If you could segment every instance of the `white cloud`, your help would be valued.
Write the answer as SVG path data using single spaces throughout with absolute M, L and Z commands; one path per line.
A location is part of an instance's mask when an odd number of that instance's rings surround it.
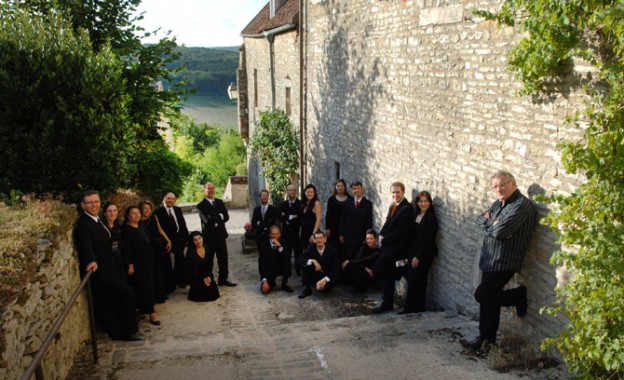
M 161 28 L 161 32 L 142 41 L 147 42 L 156 42 L 161 38 L 165 36 L 164 32 L 171 30 L 171 35 L 176 37 L 178 44 L 190 47 L 195 46 L 236 46 L 242 43 L 240 33 L 262 8 L 267 4 L 268 0 L 143 0 L 138 8 L 138 12 L 145 12 L 144 18 L 139 24 L 149 32 Z

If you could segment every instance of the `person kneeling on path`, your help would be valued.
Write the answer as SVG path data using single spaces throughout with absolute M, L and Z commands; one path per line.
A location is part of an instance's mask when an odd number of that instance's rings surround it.
M 287 284 L 291 271 L 290 256 L 284 241 L 281 238 L 281 232 L 278 226 L 272 225 L 269 230 L 269 235 L 270 239 L 262 242 L 259 246 L 259 253 L 258 264 L 261 281 L 261 293 L 268 294 L 276 285 L 276 276 L 282 276 L 281 289 L 289 293 L 293 293 L 293 289 Z
M 319 230 L 314 233 L 314 239 L 315 245 L 311 245 L 301 256 L 300 263 L 302 270 L 304 290 L 299 296 L 300 300 L 313 294 L 311 288 L 313 286 L 320 292 L 329 293 L 337 278 L 339 269 L 339 257 L 337 251 L 331 246 L 326 244 L 326 236 L 323 231 Z

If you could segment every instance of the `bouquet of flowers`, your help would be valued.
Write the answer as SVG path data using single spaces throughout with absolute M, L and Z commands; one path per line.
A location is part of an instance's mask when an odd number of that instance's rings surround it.
M 252 223 L 245 223 L 244 228 L 243 226 L 245 233 L 245 239 L 251 239 L 254 237 L 253 234 L 253 228 L 251 224 Z

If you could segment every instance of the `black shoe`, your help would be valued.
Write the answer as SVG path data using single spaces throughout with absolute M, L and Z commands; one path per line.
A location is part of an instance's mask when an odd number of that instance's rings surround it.
M 390 306 L 384 305 L 383 304 L 371 310 L 371 313 L 374 314 L 379 314 L 391 311 L 393 310 L 393 306 Z
M 527 299 L 527 290 L 526 286 L 522 285 L 520 285 L 517 289 L 520 294 L 519 296 L 520 298 L 516 306 L 516 309 L 518 317 L 524 317 L 527 313 L 528 306 Z
M 481 335 L 480 335 L 471 341 L 461 340 L 460 341 L 460 342 L 464 348 L 470 349 L 474 351 L 477 351 L 481 349 L 486 343 L 489 344 L 494 344 L 495 342 L 494 340 L 488 339 L 485 337 Z
M 133 341 L 144 341 L 145 339 L 144 337 L 136 334 L 130 334 L 130 335 L 124 338 L 123 340 L 132 342 Z
M 233 287 L 237 286 L 237 283 L 229 281 L 230 280 L 226 280 L 219 283 L 217 284 L 220 286 L 224 286 Z
M 303 291 L 298 297 L 299 299 L 303 299 L 311 295 L 312 295 L 312 291 L 310 287 L 308 286 L 309 287 L 305 287 Z
M 292 287 L 291 287 L 287 284 L 282 284 L 280 288 L 288 293 L 293 293 L 294 291 Z
M 151 320 L 150 318 L 149 323 L 156 326 L 160 326 L 161 324 L 162 323 L 158 320 Z
M 416 313 L 418 312 L 416 310 L 404 309 L 396 314 L 400 315 L 404 315 Z

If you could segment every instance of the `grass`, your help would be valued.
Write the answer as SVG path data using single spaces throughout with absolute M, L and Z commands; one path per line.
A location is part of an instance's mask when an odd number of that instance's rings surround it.
M 10 206 L 0 202 L 0 310 L 4 309 L 11 303 L 23 296 L 26 285 L 38 279 L 38 268 L 49 260 L 52 250 L 48 249 L 42 252 L 39 248 L 40 241 L 45 239 L 53 243 L 49 248 L 53 249 L 59 235 L 64 236 L 70 231 L 76 218 L 76 208 L 57 200 L 49 199 L 37 199 L 30 197 L 25 197 L 22 204 Z

